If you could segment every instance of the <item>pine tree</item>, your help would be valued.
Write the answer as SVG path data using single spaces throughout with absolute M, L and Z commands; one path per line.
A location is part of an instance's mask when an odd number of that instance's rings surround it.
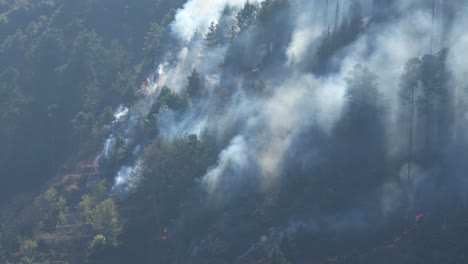
M 237 26 L 241 32 L 245 30 L 254 24 L 256 20 L 256 17 L 258 9 L 255 5 L 252 4 L 248 1 L 246 1 L 242 10 L 238 13 L 236 17 L 237 21 Z
M 205 46 L 210 47 L 212 47 L 220 45 L 224 42 L 225 38 L 224 33 L 221 26 L 220 25 L 215 23 L 216 22 L 212 22 L 209 27 L 207 32 L 204 37 L 204 42 Z
M 200 74 L 194 69 L 189 77 L 187 77 L 188 81 L 188 85 L 186 87 L 187 92 L 190 97 L 191 98 L 195 98 L 199 96 L 200 95 L 203 88 L 202 82 L 200 76 Z

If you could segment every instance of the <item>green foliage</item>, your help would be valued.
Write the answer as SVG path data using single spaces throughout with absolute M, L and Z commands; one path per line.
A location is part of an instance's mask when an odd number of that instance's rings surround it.
M 180 113 L 184 112 L 187 108 L 188 102 L 187 97 L 179 95 L 172 91 L 167 87 L 162 87 L 160 94 L 155 102 L 152 107 L 147 116 L 145 126 L 148 134 L 152 137 L 156 136 L 158 134 L 158 130 L 157 126 L 158 116 L 162 110 L 167 109 Z
M 30 61 L 30 63 L 34 65 L 39 69 L 36 74 L 40 74 L 44 70 L 57 67 L 63 62 L 63 58 L 65 50 L 65 42 L 63 33 L 60 29 L 48 27 L 38 38 L 28 52 L 26 56 Z
M 92 223 L 93 211 L 96 205 L 96 202 L 94 198 L 89 195 L 83 195 L 82 199 L 78 206 L 80 210 L 81 216 L 85 222 L 86 223 L 90 224 Z
M 92 113 L 89 113 L 79 112 L 75 117 L 72 122 L 74 131 L 74 133 L 80 140 L 86 138 L 91 132 L 92 128 L 94 124 L 94 117 Z
M 136 82 L 135 71 L 125 68 L 119 72 L 115 80 L 112 84 L 112 88 L 111 93 L 115 95 L 121 102 L 125 104 L 130 103 L 135 100 L 136 96 L 135 95 L 135 91 L 134 87 Z
M 103 201 L 96 206 L 91 216 L 91 224 L 94 230 L 104 235 L 110 245 L 116 246 L 118 243 L 118 237 L 122 230 L 122 226 L 120 222 L 118 211 L 116 206 L 112 199 L 109 198 Z
M 68 223 L 68 218 L 67 216 L 69 212 L 69 210 L 70 209 L 66 208 L 63 210 L 59 211 L 58 215 L 57 216 L 57 225 L 67 225 Z
M 73 160 L 88 150 L 88 146 L 99 147 L 103 136 L 106 132 L 103 127 L 114 119 L 112 109 L 121 104 L 131 105 L 136 98 L 135 91 L 141 76 L 149 73 L 161 54 L 160 41 L 165 28 L 174 20 L 175 10 L 185 4 L 184 0 L 164 1 L 128 1 L 91 0 L 81 1 L 46 0 L 0 0 L 0 62 L 0 120 L 2 124 L 0 131 L 0 175 L 11 175 L 0 179 L 0 201 L 16 192 L 35 193 L 55 176 L 64 160 Z M 65 199 L 52 187 L 35 199 L 34 206 L 27 207 L 31 202 L 13 210 L 2 208 L 0 214 L 0 243 L 10 257 L 15 250 L 17 235 L 37 235 L 42 231 L 53 232 L 55 225 L 74 224 L 73 219 L 66 219 L 70 215 Z M 84 197 L 81 204 L 84 220 L 98 228 L 98 219 L 115 218 L 116 209 L 104 200 L 110 183 L 100 182 L 92 188 L 88 197 Z M 188 101 L 184 96 L 175 97 L 173 93 L 166 97 L 164 105 L 175 108 L 184 108 Z M 115 244 L 118 228 L 114 221 L 110 219 L 110 229 L 100 233 L 106 236 L 107 243 Z M 138 65 L 143 58 L 149 63 L 147 68 L 137 73 Z M 14 218 L 23 213 L 28 222 Z M 30 256 L 24 256 L 24 262 L 35 262 Z M 6 262 L 0 255 L 0 263 Z
M 24 108 L 28 102 L 28 99 L 24 95 L 22 90 L 18 87 L 17 82 L 20 74 L 17 69 L 12 68 L 8 68 L 0 73 L 0 121 L 7 123 L 9 125 L 13 125 L 19 121 L 19 119 L 24 111 Z
M 311 60 L 311 65 L 308 65 L 309 69 L 310 70 L 318 74 L 324 74 L 328 72 L 336 70 L 336 66 L 329 63 L 332 57 L 336 55 L 342 49 L 354 41 L 359 35 L 362 29 L 361 26 L 362 25 L 361 18 L 357 17 L 352 20 L 348 23 L 345 23 L 339 27 L 336 31 L 331 31 L 330 29 L 326 29 L 322 34 L 321 41 Z
M 107 240 L 106 239 L 103 235 L 99 234 L 95 236 L 94 237 L 91 242 L 89 246 L 90 250 L 93 250 L 99 247 L 104 246 L 107 244 Z
M 362 133 L 372 129 L 366 125 L 378 124 L 380 116 L 378 115 L 382 113 L 381 95 L 378 90 L 377 79 L 377 75 L 371 72 L 365 67 L 358 64 L 353 69 L 346 78 L 347 87 L 346 96 L 348 104 L 345 110 L 347 116 L 342 119 L 346 123 L 348 136 L 355 135 L 363 135 Z M 357 122 L 362 125 L 356 126 Z M 377 131 L 367 132 L 368 133 L 374 133 Z
M 60 196 L 59 195 L 55 188 L 50 187 L 45 193 L 44 193 L 38 197 L 37 197 L 35 201 L 35 205 L 39 208 L 43 210 L 60 210 L 64 208 L 66 204 L 66 202 L 64 198 Z
M 414 148 L 416 153 L 415 158 L 427 162 L 434 163 L 434 159 L 440 157 L 440 154 L 450 143 L 454 129 L 454 106 L 455 102 L 452 96 L 454 86 L 451 82 L 452 77 L 447 68 L 446 62 L 447 58 L 447 50 L 442 50 L 436 54 L 427 54 L 419 58 L 412 58 L 405 64 L 404 71 L 401 77 L 400 84 L 400 97 L 402 104 L 409 107 L 404 115 L 406 118 L 405 123 L 409 123 L 412 127 L 417 124 L 414 128 L 414 133 L 420 136 L 415 140 Z
M 166 107 L 174 111 L 181 111 L 185 109 L 187 105 L 185 98 L 177 94 L 166 87 L 162 87 L 160 94 L 157 101 L 153 106 L 152 113 L 159 113 L 162 108 Z
M 101 114 L 93 124 L 93 126 L 91 132 L 91 136 L 90 138 L 94 139 L 92 143 L 95 144 L 99 142 L 100 143 L 102 139 L 105 135 L 105 131 L 103 129 L 106 125 L 113 121 L 115 117 L 114 116 L 112 108 L 113 107 L 107 106 L 102 112 Z M 75 136 L 77 136 L 80 129 L 76 130 L 75 128 Z M 85 132 L 87 128 L 88 127 L 81 127 L 79 124 L 78 128 L 83 128 Z M 90 119 L 89 123 L 92 123 Z
M 30 206 L 31 201 L 29 196 L 23 195 L 18 195 L 2 202 L 0 205 L 0 245 L 4 251 L 6 258 L 11 257 L 12 253 L 17 250 L 18 234 L 20 234 L 20 230 L 25 226 L 21 226 L 21 222 L 17 217 L 18 212 L 26 206 Z M 31 218 L 35 220 L 36 216 L 34 214 Z M 4 263 L 0 259 L 0 263 Z
M 404 68 L 404 72 L 401 78 L 401 97 L 405 103 L 409 103 L 412 89 L 416 94 L 418 96 L 417 101 L 420 113 L 427 114 L 437 101 L 443 100 L 441 101 L 447 100 L 448 92 L 447 85 L 451 77 L 446 68 L 446 62 L 447 50 L 441 50 L 437 55 L 425 55 L 421 58 L 415 58 L 409 59 Z
M 45 226 L 50 227 L 54 226 L 57 224 L 61 224 L 61 222 L 66 222 L 67 206 L 66 208 L 67 201 L 61 196 L 59 194 L 55 189 L 51 187 L 47 191 L 36 198 L 34 204 L 37 209 L 39 209 L 40 215 L 41 220 Z
M 240 10 L 236 16 L 236 25 L 240 31 L 240 32 L 244 31 L 249 28 L 255 24 L 257 15 L 258 7 L 257 7 L 253 4 L 252 4 L 247 0 L 244 5 L 242 9 Z
M 104 200 L 110 187 L 110 185 L 107 180 L 104 179 L 93 185 L 89 194 L 83 195 L 81 200 L 78 206 L 81 218 L 85 223 L 89 224 L 93 223 L 94 216 L 96 208 L 99 203 Z
M 112 41 L 109 48 L 105 47 L 102 39 L 95 32 L 81 32 L 76 38 L 73 43 L 70 58 L 67 64 L 60 68 L 67 78 L 67 83 L 74 81 L 70 85 L 79 85 L 81 89 L 77 91 L 69 91 L 73 95 L 75 92 L 78 98 L 83 98 L 81 108 L 96 115 L 100 112 L 109 104 L 115 104 L 115 102 L 121 102 L 124 97 L 129 96 L 128 101 L 133 97 L 132 83 L 133 79 L 130 75 L 128 64 L 130 59 L 129 55 L 122 45 L 117 41 Z M 76 74 L 80 74 L 78 79 Z
M 343 129 L 342 133 L 347 133 L 347 135 L 342 134 L 357 145 L 360 142 L 369 142 L 378 135 L 384 136 L 383 135 L 381 120 L 381 115 L 383 111 L 381 95 L 378 90 L 377 75 L 369 71 L 367 68 L 360 65 L 356 65 L 346 78 L 347 87 L 346 96 L 348 103 L 344 111 L 346 115 L 342 119 L 339 125 L 338 123 L 337 129 Z M 373 143 L 377 146 L 377 142 Z
M 286 10 L 291 4 L 291 0 L 266 0 L 261 3 L 261 7 L 258 11 L 258 19 L 263 22 L 267 23 L 271 21 L 267 21 L 272 17 L 274 18 L 275 14 L 277 14 L 277 12 Z
M 97 200 L 95 201 L 100 201 L 104 200 L 108 193 L 110 189 L 111 185 L 106 179 L 104 179 L 94 184 L 93 185 L 90 192 L 91 196 Z
M 19 252 L 23 259 L 23 263 L 33 263 L 33 261 L 34 255 L 38 246 L 37 242 L 33 240 L 26 238 L 18 238 L 19 248 Z
M 155 199 L 160 206 L 157 208 L 160 219 L 168 221 L 189 203 L 193 185 L 193 181 L 198 177 L 202 176 L 206 172 L 206 168 L 215 161 L 216 155 L 210 145 L 206 142 L 201 140 L 195 135 L 189 135 L 185 137 L 178 138 L 171 142 L 167 142 L 157 138 L 146 148 L 143 157 L 142 171 L 143 177 L 143 183 L 140 189 L 141 193 L 149 195 Z
M 387 143 L 385 139 L 386 134 L 384 121 L 384 114 L 383 99 L 378 89 L 377 76 L 366 68 L 360 65 L 356 65 L 346 78 L 347 88 L 345 96 L 347 100 L 344 106 L 341 118 L 334 127 L 333 138 L 333 147 L 331 147 L 330 160 L 333 156 L 334 169 L 333 173 L 334 177 L 343 177 L 334 184 L 334 189 L 337 193 L 344 192 L 350 184 L 353 184 L 359 181 L 361 183 L 354 190 L 363 192 L 380 185 L 386 176 L 385 173 L 385 164 Z M 334 210 L 347 206 L 349 201 L 330 192 L 321 194 L 322 197 L 330 196 L 325 200 L 324 207 Z M 354 166 L 355 162 L 365 160 L 367 165 L 358 167 Z M 352 159 L 350 159 L 350 153 L 352 153 Z
M 360 104 L 358 105 L 367 104 L 375 104 L 378 100 L 379 96 L 379 92 L 377 88 L 377 75 L 371 72 L 366 68 L 358 64 L 353 69 L 349 74 L 346 79 L 347 86 L 348 88 L 346 94 L 347 99 L 353 104 Z
M 186 90 L 190 98 L 194 99 L 201 95 L 203 88 L 203 84 L 199 73 L 194 69 L 191 74 L 191 75 L 187 77 L 188 83 L 186 87 Z
M 105 125 L 108 124 L 115 119 L 114 114 L 112 108 L 113 107 L 107 106 L 103 111 L 101 115 L 100 115 L 98 120 L 98 124 L 101 128 Z
M 95 198 L 87 194 L 82 196 L 82 199 L 78 206 L 80 209 L 81 216 L 84 222 L 91 225 L 94 231 L 100 234 L 96 235 L 90 245 L 92 248 L 102 243 L 114 246 L 117 246 L 118 242 L 118 237 L 122 231 L 123 226 L 122 226 L 117 207 L 113 200 L 109 198 L 104 200 L 101 202 L 97 202 Z
M 122 103 L 131 104 L 135 99 L 135 89 L 142 75 L 148 74 L 160 54 L 159 41 L 162 35 L 162 30 L 174 20 L 175 10 L 184 5 L 184 0 L 166 1 L 143 0 L 139 1 L 118 1 L 98 0 L 76 1 L 50 0 L 21 0 L 17 1 L 3 0 L 0 4 L 0 21 L 1 25 L 0 48 L 0 61 L 2 61 L 0 84 L 0 120 L 5 128 L 0 131 L 0 144 L 8 155 L 2 153 L 1 160 L 11 166 L 0 166 L 0 174 L 8 173 L 15 179 L 19 177 L 25 178 L 37 172 L 41 175 L 54 175 L 60 163 L 70 155 L 69 149 L 78 150 L 80 154 L 91 145 L 98 146 L 102 135 L 102 123 L 97 122 L 86 124 L 85 133 L 80 132 L 82 140 L 75 140 L 76 132 L 71 121 L 75 119 L 80 112 L 98 118 L 107 107 L 114 108 Z M 2 178 L 0 186 L 8 186 L 12 191 L 24 187 L 21 179 L 12 187 L 8 179 Z M 52 105 L 57 105 L 59 110 L 53 120 L 49 119 L 45 109 Z M 34 177 L 28 188 L 35 190 L 43 180 L 49 180 L 42 177 Z M 143 57 L 149 61 L 147 68 L 139 72 L 137 67 Z M 51 164 L 50 160 L 52 155 L 43 155 L 47 152 L 54 152 L 55 163 Z M 51 137 L 54 137 L 54 149 L 50 150 Z M 27 162 L 26 166 L 19 166 L 18 161 Z M 32 130 L 36 131 L 26 137 L 26 132 Z M 91 137 L 86 136 L 90 130 L 92 126 Z M 16 148 L 20 143 L 25 148 Z M 10 69 L 17 73 L 11 75 Z
M 158 23 L 153 23 L 150 28 L 146 35 L 144 41 L 143 52 L 144 60 L 143 65 L 143 70 L 148 69 L 153 66 L 154 61 L 157 57 L 161 55 L 162 50 L 161 49 L 160 44 L 164 30 Z
M 220 45 L 224 43 L 226 39 L 225 33 L 223 31 L 222 27 L 214 22 L 212 22 L 209 27 L 208 32 L 205 34 L 204 39 L 204 45 L 208 47 L 214 47 Z
M 21 260 L 21 264 L 34 264 L 34 262 L 31 258 L 27 257 L 22 257 Z

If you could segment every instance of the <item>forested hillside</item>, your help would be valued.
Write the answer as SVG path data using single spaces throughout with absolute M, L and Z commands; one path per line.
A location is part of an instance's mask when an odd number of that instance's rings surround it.
M 0 0 L 0 263 L 175 263 L 192 264 L 421 263 L 466 263 L 468 259 L 468 183 L 465 158 L 468 154 L 467 121 L 468 64 L 465 59 L 468 42 L 468 3 L 463 0 L 229 0 Z
M 79 161 L 88 159 L 96 153 L 105 136 L 103 128 L 113 117 L 112 111 L 122 104 L 132 104 L 135 100 L 137 91 L 160 54 L 158 48 L 161 33 L 174 16 L 175 9 L 180 8 L 184 1 L 66 1 L 56 0 L 13 1 L 1 0 L 0 5 L 0 147 L 0 199 L 2 206 L 0 235 L 2 254 L 11 257 L 18 250 L 17 237 L 30 235 L 35 224 L 30 215 L 18 218 L 20 214 L 31 214 L 40 218 L 32 208 L 34 197 L 47 190 L 53 181 L 80 166 Z M 3 255 L 1 262 L 6 262 Z
M 94 150 L 92 146 L 99 142 L 101 127 L 109 120 L 105 119 L 106 108 L 112 109 L 123 103 L 131 103 L 134 99 L 135 90 L 146 77 L 158 55 L 156 31 L 163 27 L 172 19 L 173 13 L 172 9 L 180 7 L 183 1 L 140 1 L 136 3 L 129 1 L 1 1 L 1 18 L 0 35 L 2 119 L 1 144 L 1 175 L 11 175 L 7 177 L 1 177 L 2 197 L 17 191 L 37 191 L 37 185 L 48 179 L 73 155 L 77 155 Z M 79 147 L 88 143 L 89 148 Z M 89 140 L 92 136 L 98 141 Z

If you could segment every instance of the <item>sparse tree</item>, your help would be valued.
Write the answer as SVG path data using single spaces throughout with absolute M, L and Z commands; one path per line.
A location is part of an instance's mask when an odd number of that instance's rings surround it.
M 238 13 L 236 16 L 237 26 L 241 32 L 244 31 L 250 27 L 253 26 L 256 20 L 257 10 L 258 12 L 258 7 L 252 4 L 248 1 L 246 1 L 243 7 Z
M 99 234 L 95 236 L 90 243 L 89 247 L 91 251 L 99 247 L 105 246 L 107 244 L 107 240 L 106 237 L 100 234 Z
M 118 243 L 118 237 L 122 231 L 122 227 L 119 216 L 117 208 L 115 204 L 112 199 L 108 198 L 97 205 L 93 211 L 91 218 L 91 222 L 93 229 L 100 233 L 102 233 L 110 245 L 116 246 Z
M 434 155 L 445 147 L 450 140 L 450 133 L 452 129 L 453 101 L 449 83 L 451 78 L 450 74 L 446 67 L 445 63 L 447 51 L 443 50 L 435 55 L 425 55 L 420 58 L 411 58 L 405 65 L 404 72 L 401 78 L 400 86 L 401 88 L 400 97 L 403 104 L 415 108 L 414 124 L 420 124 L 416 126 L 414 138 L 416 140 L 415 149 L 420 152 L 423 151 L 425 156 Z
M 67 201 L 61 196 L 59 194 L 54 188 L 49 188 L 47 191 L 36 198 L 34 204 L 36 208 L 40 210 L 41 218 L 42 222 L 48 227 L 55 226 L 59 221 L 58 217 L 61 212 L 66 213 L 67 208 L 66 207 Z
M 187 77 L 188 83 L 186 87 L 186 90 L 190 98 L 194 99 L 201 95 L 203 88 L 203 86 L 201 78 L 199 73 L 194 69 L 191 74 L 191 75 Z
M 94 117 L 92 113 L 79 112 L 75 117 L 72 122 L 73 127 L 74 129 L 74 133 L 78 139 L 82 142 L 91 132 L 94 124 Z
M 156 58 L 160 56 L 161 50 L 161 41 L 164 31 L 164 29 L 157 23 L 153 23 L 150 28 L 145 37 L 143 52 L 144 59 L 143 64 L 143 71 L 149 70 L 153 65 Z
M 92 222 L 93 212 L 94 209 L 96 205 L 96 202 L 94 198 L 89 195 L 83 195 L 82 199 L 78 206 L 80 210 L 81 215 L 84 221 L 84 222 L 89 224 Z
M 204 45 L 208 47 L 214 47 L 222 44 L 225 40 L 225 36 L 222 28 L 219 24 L 219 23 L 212 22 L 209 27 L 208 31 L 205 35 L 204 40 Z
M 25 264 L 34 263 L 34 255 L 38 246 L 37 242 L 31 239 L 27 238 L 20 238 L 22 237 L 18 238 L 19 246 L 19 252 L 22 258 L 22 264 Z
M 384 167 L 386 159 L 386 147 L 384 117 L 384 109 L 378 88 L 377 79 L 377 75 L 371 72 L 366 68 L 360 65 L 356 65 L 346 78 L 347 86 L 346 97 L 347 101 L 345 105 L 340 119 L 335 126 L 333 136 L 333 142 L 331 156 L 336 170 L 333 174 L 337 177 L 342 174 L 347 176 L 340 181 L 341 186 L 337 183 L 334 188 L 339 193 L 353 183 L 359 179 L 360 185 L 354 189 L 365 190 L 380 184 L 384 175 Z M 337 201 L 338 204 L 345 204 L 347 201 Z M 354 166 L 365 162 L 366 166 Z
M 13 68 L 8 68 L 0 73 L 0 120 L 4 125 L 5 129 L 0 132 L 0 136 L 4 136 L 11 135 L 15 129 L 18 122 L 24 111 L 24 107 L 26 106 L 29 101 L 20 88 L 17 83 L 19 76 L 19 71 Z M 2 135 L 5 133 L 6 131 L 6 135 Z

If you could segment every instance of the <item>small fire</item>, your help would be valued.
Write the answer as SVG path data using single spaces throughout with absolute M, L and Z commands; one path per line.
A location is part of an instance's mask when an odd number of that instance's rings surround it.
M 164 241 L 168 239 L 168 227 L 165 227 L 163 230 L 163 234 L 161 236 L 161 240 L 165 240 Z
M 77 168 L 77 169 L 81 171 L 84 170 L 92 170 L 92 173 L 97 174 L 99 173 L 99 168 L 98 159 L 96 159 L 91 162 L 92 163 L 80 163 Z
M 387 248 L 393 248 L 397 246 L 404 238 L 410 234 L 415 230 L 415 226 L 414 226 L 410 228 L 405 230 L 404 232 L 395 238 Z
M 148 78 L 143 81 L 142 82 L 138 90 L 137 92 L 136 90 L 136 95 L 139 96 L 145 97 L 148 96 L 149 92 L 148 89 L 150 85 L 151 82 L 149 78 Z
M 420 221 L 423 216 L 424 218 L 424 214 L 420 214 L 416 215 L 415 221 L 418 222 Z
M 421 213 L 415 216 L 415 222 L 411 226 L 407 228 L 400 234 L 394 237 L 388 246 L 382 248 L 378 247 L 373 248 L 371 254 L 374 256 L 382 250 L 391 250 L 395 249 L 398 245 L 400 243 L 417 230 L 422 226 L 421 222 L 422 218 L 428 218 L 428 221 L 433 214 L 429 212 L 427 213 Z M 335 263 L 340 261 L 345 258 L 336 256 L 334 257 L 329 257 L 321 261 L 327 263 Z M 448 227 L 446 223 L 442 223 L 441 230 L 446 233 Z M 468 226 L 468 220 L 464 225 Z M 259 264 L 261 263 L 256 263 Z

